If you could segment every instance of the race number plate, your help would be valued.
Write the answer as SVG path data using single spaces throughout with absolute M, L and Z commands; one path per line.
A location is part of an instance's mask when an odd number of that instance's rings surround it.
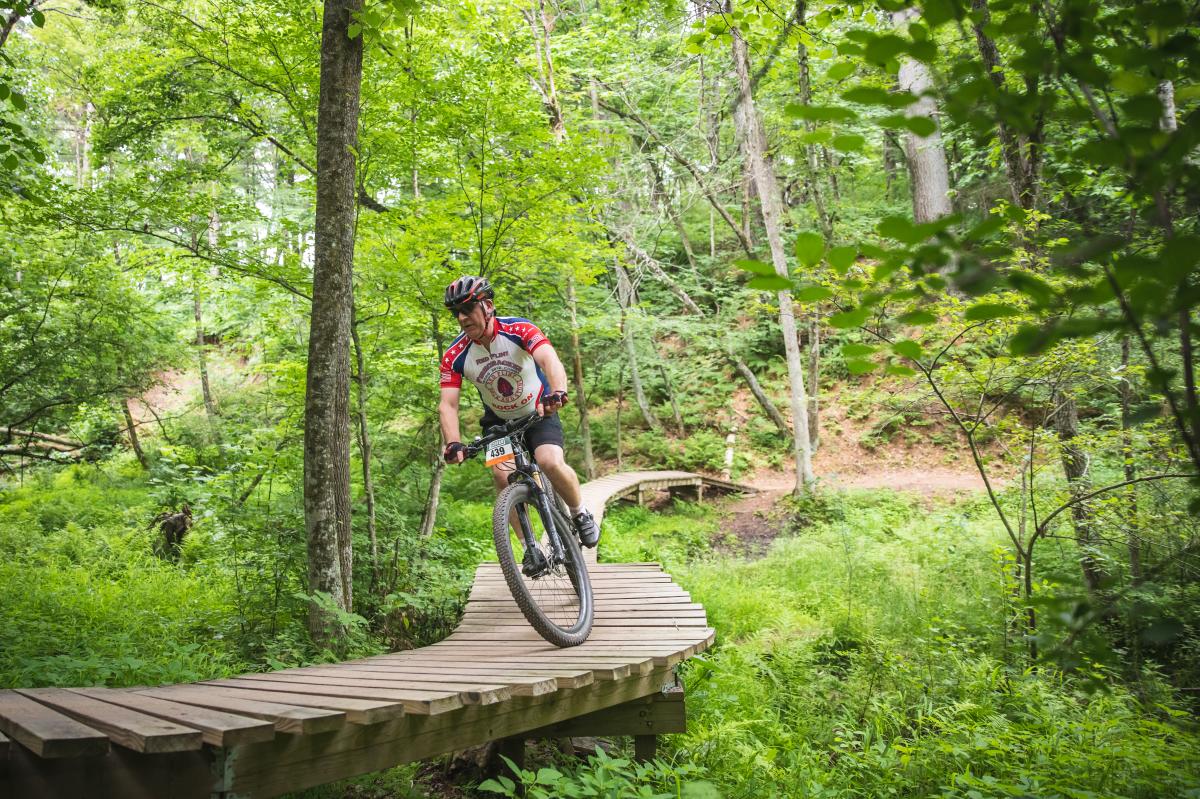
M 486 451 L 485 466 L 490 467 L 511 460 L 515 457 L 512 443 L 509 437 L 503 437 L 489 444 Z

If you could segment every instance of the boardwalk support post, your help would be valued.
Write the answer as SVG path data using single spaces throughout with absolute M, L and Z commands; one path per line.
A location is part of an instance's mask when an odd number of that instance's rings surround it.
M 652 734 L 650 735 L 634 735 L 634 761 L 641 763 L 647 763 L 655 758 L 657 747 L 657 736 Z
M 686 733 L 686 716 L 683 687 L 678 685 L 669 685 L 657 693 L 531 731 L 525 735 L 530 738 L 593 737 L 633 736 L 635 759 L 643 763 L 655 757 L 658 734 Z
M 526 736 L 522 734 L 501 739 L 497 743 L 496 751 L 497 759 L 501 756 L 508 758 L 517 769 L 523 769 L 525 764 L 526 742 Z M 500 766 L 501 771 L 509 771 L 508 766 L 501 761 Z M 516 778 L 516 774 L 509 775 Z

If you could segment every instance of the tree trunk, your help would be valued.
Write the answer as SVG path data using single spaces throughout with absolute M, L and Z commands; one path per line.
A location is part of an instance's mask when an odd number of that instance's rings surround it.
M 626 352 L 636 401 L 643 418 L 650 429 L 659 430 L 659 425 L 651 411 L 641 383 L 635 344 L 629 312 L 634 302 L 632 285 L 624 266 L 614 259 L 614 269 L 617 278 L 619 303 L 621 308 L 621 335 Z
M 936 128 L 928 137 L 921 137 L 911 132 L 905 133 L 905 151 L 909 170 L 914 219 L 917 223 L 927 223 L 953 213 L 949 196 L 949 176 L 944 147 L 939 132 Z M 910 92 L 921 99 L 907 107 L 905 113 L 907 117 L 924 116 L 936 121 L 936 103 L 932 97 L 923 95 L 933 89 L 933 82 L 928 66 L 912 58 L 905 58 L 901 61 L 898 79 L 899 89 Z M 919 13 L 914 7 L 893 14 L 893 22 L 896 28 L 903 28 L 910 21 L 918 19 Z
M 1004 120 L 1000 118 L 997 122 L 997 135 L 1013 202 L 1025 209 L 1033 208 L 1036 203 L 1037 189 L 1036 161 L 1030 156 L 1037 144 L 1028 137 L 1012 130 Z M 987 0 L 972 0 L 972 22 L 978 48 L 985 71 L 997 89 L 1004 89 L 1005 77 L 1001 64 L 999 50 L 987 32 L 990 22 L 990 11 Z
M 210 433 L 215 436 L 217 427 L 217 412 L 214 398 L 211 389 L 207 365 L 206 347 L 204 332 L 200 278 L 195 276 L 193 290 L 193 310 L 195 329 L 195 343 L 203 402 Z
M 148 469 L 148 463 L 140 442 L 136 427 L 135 421 L 132 415 L 129 403 L 129 398 L 126 397 L 121 400 L 122 411 L 127 425 L 127 434 L 132 448 L 139 462 L 143 469 Z
M 1073 442 L 1078 434 L 1078 417 L 1076 404 L 1073 398 L 1061 392 L 1055 392 L 1054 400 L 1055 404 L 1054 425 L 1060 443 L 1061 461 L 1070 496 L 1073 501 L 1089 493 L 1092 487 L 1088 477 L 1089 457 Z M 1101 561 L 1096 557 L 1095 547 L 1097 543 L 1093 511 L 1086 501 L 1076 501 L 1071 510 L 1075 531 L 1075 538 L 1080 551 L 1080 565 L 1089 591 L 1094 595 L 1098 594 L 1108 578 Z
M 557 15 L 551 15 L 547 10 L 545 0 L 537 0 L 535 8 L 522 12 L 533 33 L 535 53 L 539 67 L 540 80 L 531 78 L 535 90 L 539 93 L 555 143 L 560 144 L 566 137 L 565 122 L 558 99 L 550 41 L 550 35 L 556 23 Z
M 824 202 L 818 176 L 815 147 L 810 144 L 802 145 L 801 161 L 803 165 L 804 177 L 826 244 L 831 244 L 833 240 L 833 224 Z M 803 106 L 811 105 L 811 84 L 807 46 L 801 38 L 797 45 L 798 79 L 799 102 Z M 797 0 L 795 8 L 796 25 L 803 29 L 805 23 L 806 5 L 805 0 Z M 810 132 L 816 129 L 814 120 L 806 120 L 805 127 Z
M 86 101 L 79 107 L 77 127 L 75 133 L 76 188 L 81 189 L 89 188 L 91 184 L 90 167 L 90 154 L 91 112 L 93 107 L 90 102 Z
M 751 197 L 754 178 L 749 165 L 750 157 L 747 152 L 743 150 L 743 166 L 740 187 L 740 199 L 742 211 L 742 234 L 750 249 L 754 250 Z
M 655 353 L 657 357 L 656 364 L 661 377 L 664 382 L 672 409 L 674 423 L 678 432 L 682 435 L 685 431 L 681 411 L 673 384 L 668 360 L 660 354 L 655 346 Z
M 820 443 L 819 406 L 818 398 L 819 390 L 820 358 L 820 314 L 815 309 L 809 319 L 809 355 L 808 360 L 809 378 L 808 382 L 809 396 L 809 427 L 811 447 L 813 453 L 817 451 Z
M 317 143 L 317 174 L 314 275 L 305 406 L 304 497 L 310 591 L 326 593 L 346 612 L 352 609 L 352 576 L 349 429 L 349 356 L 355 227 L 357 127 L 362 70 L 363 36 L 349 37 L 348 30 L 354 16 L 363 9 L 361 0 L 326 0 L 323 9 Z M 344 630 L 315 604 L 310 605 L 309 630 L 318 647 L 336 645 L 344 638 Z
M 351 305 L 351 324 L 350 328 L 356 368 L 352 376 L 357 389 L 356 396 L 356 408 L 357 436 L 360 452 L 365 497 L 367 509 L 367 524 L 370 547 L 372 575 L 372 586 L 378 586 L 381 579 L 377 534 L 375 496 L 371 467 L 372 449 L 367 413 L 368 378 L 365 372 L 365 360 L 357 327 L 358 323 L 355 306 Z
M 732 32 L 734 62 L 739 82 L 739 92 L 734 121 L 740 129 L 750 168 L 754 178 L 774 267 L 779 276 L 788 278 L 789 271 L 780 228 L 782 223 L 777 181 L 765 153 L 765 140 L 752 94 L 748 47 L 740 32 L 735 28 Z M 788 370 L 793 421 L 793 452 L 796 465 L 795 495 L 803 494 L 816 479 L 812 471 L 808 410 L 791 293 L 789 289 L 777 292 L 781 331 L 783 336 Z
M 746 382 L 753 395 L 778 429 L 786 437 L 790 437 L 792 433 L 787 421 L 765 393 L 755 376 L 748 366 L 741 358 L 729 354 L 729 358 L 734 367 Z
M 583 443 L 585 473 L 588 480 L 595 479 L 596 473 L 589 418 L 589 412 L 585 388 L 580 339 L 578 331 L 577 302 L 574 277 L 569 271 L 567 277 L 567 294 L 571 336 L 572 368 L 572 378 L 575 395 L 575 405 L 578 410 L 580 421 L 580 435 Z
M 1129 336 L 1123 336 L 1121 343 L 1122 378 L 1119 385 L 1121 414 L 1121 436 L 1124 479 L 1129 482 L 1137 478 L 1136 467 L 1134 459 L 1132 431 L 1132 408 L 1133 394 L 1132 377 L 1130 373 L 1131 357 L 1131 344 Z M 1127 545 L 1129 556 L 1132 582 L 1136 585 L 1141 583 L 1143 577 L 1141 559 L 1140 527 L 1138 523 L 1137 492 L 1136 487 L 1131 485 L 1128 490 L 1124 512 L 1128 529 Z
M 636 261 L 643 264 L 665 284 L 670 291 L 678 297 L 688 310 L 702 318 L 708 316 L 681 286 L 668 275 L 659 263 L 644 252 L 630 237 L 623 237 L 622 240 Z M 752 372 L 742 359 L 731 352 L 726 352 L 725 356 L 745 380 L 752 393 L 768 416 L 784 436 L 790 436 L 791 432 L 786 420 L 763 390 Z
M 677 231 L 688 264 L 693 270 L 697 267 L 694 250 L 682 220 L 672 200 L 667 191 L 660 166 L 655 159 L 647 157 L 647 162 L 652 176 L 651 197 L 654 207 L 670 220 Z M 644 144 L 644 140 L 639 137 L 635 141 L 640 141 Z
M 622 427 L 621 422 L 623 404 L 624 388 L 623 380 L 624 374 L 624 362 L 619 365 L 618 374 L 617 392 L 616 401 L 615 428 L 615 441 L 617 460 L 617 472 L 623 471 Z
M 1172 80 L 1162 80 L 1157 87 L 1157 95 L 1162 107 L 1162 112 L 1159 124 L 1161 130 L 1168 132 L 1176 132 L 1177 126 L 1175 95 Z
M 433 450 L 431 454 L 431 478 L 423 512 L 419 534 L 423 539 L 431 536 L 435 527 L 437 513 L 440 502 L 440 492 L 446 463 L 438 446 L 438 439 L 435 435 Z M 430 314 L 433 339 L 435 349 L 434 353 L 435 359 L 439 359 L 445 350 L 444 342 L 440 327 L 438 309 L 434 308 Z
M 885 132 L 883 142 L 883 166 L 885 178 L 885 198 L 890 200 L 893 195 L 893 189 L 897 176 L 898 149 L 890 133 Z

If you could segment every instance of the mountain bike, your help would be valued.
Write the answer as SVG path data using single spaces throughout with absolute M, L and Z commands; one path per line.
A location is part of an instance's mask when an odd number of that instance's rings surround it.
M 534 415 L 492 427 L 466 446 L 465 458 L 470 458 L 483 452 L 487 466 L 513 462 L 507 485 L 498 495 L 493 512 L 493 536 L 499 562 L 508 588 L 526 619 L 545 640 L 560 647 L 578 646 L 587 639 L 593 623 L 594 603 L 592 589 L 581 546 L 564 503 L 531 456 L 524 438 L 529 427 L 541 417 Z

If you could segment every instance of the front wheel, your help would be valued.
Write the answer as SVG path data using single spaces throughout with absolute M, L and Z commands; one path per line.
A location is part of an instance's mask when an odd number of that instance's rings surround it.
M 593 596 L 581 547 L 569 523 L 563 528 L 563 514 L 558 514 L 556 526 L 565 556 L 559 561 L 549 544 L 548 527 L 529 483 L 519 482 L 507 486 L 497 498 L 493 516 L 493 533 L 499 562 L 507 584 L 518 606 L 531 625 L 543 638 L 559 647 L 577 646 L 587 639 L 593 623 Z M 548 568 L 534 569 L 536 576 L 529 576 L 522 570 L 530 556 L 537 562 L 539 556 L 549 562 Z M 526 540 L 533 540 L 535 553 L 527 557 Z M 509 518 L 516 518 L 521 529 L 514 531 L 510 527 Z

